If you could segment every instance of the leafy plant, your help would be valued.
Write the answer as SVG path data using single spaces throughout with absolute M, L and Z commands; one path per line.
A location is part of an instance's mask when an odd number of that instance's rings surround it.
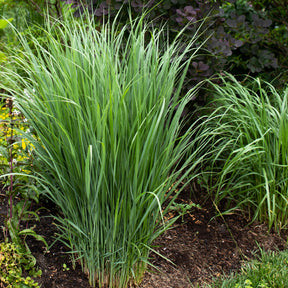
M 190 62 L 197 51 L 193 47 L 196 35 L 182 51 L 180 33 L 171 45 L 161 42 L 162 30 L 149 29 L 142 18 L 133 20 L 119 32 L 116 21 L 102 25 L 100 32 L 93 19 L 88 17 L 46 24 L 47 46 L 43 47 L 33 35 L 29 38 L 37 49 L 35 54 L 30 48 L 27 38 L 22 37 L 23 55 L 14 57 L 16 65 L 26 72 L 25 78 L 6 68 L 0 75 L 9 79 L 10 86 L 5 86 L 5 90 L 14 95 L 21 111 L 42 141 L 37 141 L 32 137 L 28 138 L 35 147 L 37 159 L 33 164 L 39 181 L 46 193 L 61 209 L 64 217 L 58 217 L 61 240 L 69 246 L 74 255 L 74 261 L 79 261 L 93 286 L 126 287 L 128 283 L 140 282 L 148 263 L 148 255 L 154 239 L 170 227 L 172 223 L 164 218 L 174 197 L 169 198 L 181 182 L 201 161 L 201 157 L 196 158 L 198 152 L 188 155 L 195 142 L 189 138 L 194 126 L 179 134 L 184 122 L 182 115 L 184 108 L 195 91 L 191 91 L 180 101 L 183 82 Z M 162 204 L 167 200 L 168 204 L 163 212 Z M 23 94 L 25 88 L 29 97 Z
M 238 0 L 223 6 L 226 26 L 225 29 L 226 33 L 233 36 L 238 45 L 239 49 L 232 54 L 229 62 L 234 65 L 237 70 L 241 69 L 244 73 L 249 71 L 254 74 L 257 73 L 278 68 L 278 62 L 273 50 L 269 49 L 265 43 L 270 30 L 268 30 L 273 28 L 271 19 L 268 18 L 264 11 L 256 11 L 248 1 Z M 235 70 L 232 68 L 231 72 Z
M 5 189 L 8 198 L 7 213 L 5 223 L 5 227 L 3 227 L 4 235 L 7 242 L 9 237 L 17 245 L 17 249 L 30 258 L 32 263 L 36 261 L 31 254 L 29 247 L 26 243 L 25 239 L 29 235 L 42 242 L 47 246 L 45 239 L 34 231 L 34 227 L 28 227 L 28 222 L 32 220 L 39 220 L 38 211 L 31 211 L 33 201 L 38 203 L 39 193 L 34 180 L 22 174 L 25 172 L 30 174 L 33 160 L 32 152 L 34 147 L 25 137 L 25 132 L 30 132 L 20 112 L 13 107 L 13 101 L 11 97 L 7 97 L 5 103 L 2 107 L 0 113 L 0 131 L 1 135 L 0 142 L 0 166 L 2 184 Z M 23 223 L 27 224 L 25 229 L 22 228 Z M 18 176 L 12 174 L 17 172 Z
M 4 243 L 0 243 L 0 281 L 1 287 L 5 287 L 1 285 L 4 285 L 8 288 L 30 288 L 34 287 L 36 288 L 40 288 L 39 284 L 36 282 L 31 277 L 35 278 L 41 276 L 42 271 L 34 268 L 35 263 L 31 263 L 31 259 L 25 253 L 23 254 L 14 243 Z M 23 268 L 30 276 L 25 277 L 23 275 Z
M 197 207 L 195 208 L 201 209 L 201 206 L 192 202 L 188 203 L 179 203 L 175 202 L 170 206 L 169 210 L 174 211 L 180 214 L 178 215 L 181 216 L 182 220 L 183 223 L 184 221 L 184 217 L 191 209 Z
M 203 117 L 199 135 L 200 139 L 208 134 L 213 139 L 209 148 L 211 157 L 207 157 L 206 168 L 206 175 L 203 179 L 209 175 L 208 187 L 215 198 L 215 204 L 225 203 L 226 207 L 232 210 L 240 208 L 251 213 L 253 220 L 258 219 L 267 222 L 270 228 L 273 226 L 279 230 L 285 227 L 287 222 L 288 164 L 287 126 L 288 122 L 288 89 L 279 94 L 273 86 L 258 79 L 251 79 L 250 86 L 239 83 L 233 76 L 229 75 L 221 78 L 223 85 L 211 83 L 213 88 L 213 101 L 207 111 L 208 115 Z
M 216 280 L 214 284 L 208 285 L 210 287 L 241 288 L 254 288 L 258 287 L 265 288 L 273 287 L 274 288 L 278 288 L 287 287 L 287 282 L 288 264 L 287 259 L 288 253 L 287 251 L 277 252 L 266 252 L 262 250 L 259 259 L 245 263 L 242 268 L 240 273 L 234 274 L 227 277 L 222 277 Z
M 285 0 L 272 1 L 266 0 L 261 1 L 257 0 L 250 1 L 257 11 L 261 11 L 265 13 L 267 19 L 270 19 L 272 22 L 271 28 L 269 32 L 265 37 L 264 45 L 277 56 L 278 60 L 279 68 L 271 73 L 273 76 L 270 75 L 270 79 L 274 77 L 276 83 L 279 82 L 279 84 L 286 85 L 287 81 L 288 53 L 288 24 L 286 14 L 287 16 L 288 10 L 287 1 Z

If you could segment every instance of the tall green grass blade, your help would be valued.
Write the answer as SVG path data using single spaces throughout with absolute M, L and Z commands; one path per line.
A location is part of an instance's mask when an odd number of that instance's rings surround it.
M 183 53 L 180 35 L 170 46 L 161 40 L 163 31 L 148 28 L 141 17 L 120 30 L 115 22 L 99 26 L 88 17 L 61 22 L 50 19 L 46 28 L 47 42 L 44 48 L 33 35 L 28 39 L 22 37 L 23 52 L 14 58 L 15 64 L 24 74 L 5 69 L 0 76 L 9 79 L 10 87 L 3 87 L 14 95 L 20 109 L 36 132 L 41 141 L 37 142 L 30 137 L 35 147 L 35 172 L 47 196 L 51 198 L 63 212 L 64 218 L 58 217 L 61 240 L 69 246 L 74 255 L 74 261 L 80 262 L 92 285 L 112 287 L 125 287 L 130 283 L 139 283 L 148 263 L 148 256 L 153 240 L 171 226 L 171 222 L 165 220 L 165 214 L 168 210 L 170 200 L 176 197 L 180 183 L 199 166 L 204 156 L 198 157 L 198 150 L 191 149 L 195 142 L 191 136 L 194 129 L 193 125 L 180 134 L 184 122 L 182 116 L 184 108 L 197 88 L 186 95 L 181 95 L 182 87 L 188 64 L 198 51 L 192 47 L 196 38 L 187 43 Z M 168 198 L 167 206 L 162 212 L 162 205 Z M 33 43 L 34 51 L 30 49 L 29 43 Z M 205 140 L 199 149 L 204 150 Z

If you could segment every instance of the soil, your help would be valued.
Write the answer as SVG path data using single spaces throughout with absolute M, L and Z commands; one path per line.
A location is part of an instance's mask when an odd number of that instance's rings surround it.
M 236 213 L 220 217 L 215 217 L 216 210 L 211 201 L 204 201 L 199 196 L 194 199 L 194 203 L 200 204 L 201 208 L 192 208 L 184 217 L 180 217 L 172 228 L 155 241 L 155 250 L 171 260 L 174 264 L 151 252 L 151 261 L 155 268 L 151 268 L 146 273 L 139 288 L 178 288 L 203 287 L 206 283 L 210 283 L 216 277 L 233 272 L 239 271 L 244 261 L 255 258 L 260 246 L 265 250 L 282 250 L 286 248 L 287 238 L 288 233 L 285 231 L 280 235 L 271 230 L 269 234 L 267 225 L 255 222 L 250 225 L 248 220 L 241 214 Z M 43 288 L 90 288 L 86 275 L 81 270 L 81 266 L 76 266 L 75 270 L 72 269 L 72 264 L 64 244 L 57 241 L 46 254 L 43 244 L 31 238 L 28 242 L 30 249 L 37 260 L 37 264 L 43 273 L 41 278 L 36 278 Z M 54 242 L 57 229 L 50 214 L 54 208 L 49 207 L 41 212 L 41 222 L 37 223 L 36 232 L 44 237 L 50 246 Z M 181 203 L 188 203 L 192 199 L 187 191 L 181 194 L 177 201 Z M 5 209 L 4 204 L 0 204 L 0 215 Z M 70 270 L 62 268 L 65 263 Z M 3 224 L 3 217 L 1 217 L 2 224 Z

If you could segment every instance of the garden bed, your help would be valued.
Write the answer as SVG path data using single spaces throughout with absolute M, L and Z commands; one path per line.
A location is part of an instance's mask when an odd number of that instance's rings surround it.
M 180 217 L 175 225 L 155 242 L 155 250 L 175 263 L 175 266 L 152 252 L 151 261 L 159 271 L 149 267 L 140 288 L 181 288 L 201 286 L 205 283 L 209 283 L 215 277 L 239 270 L 243 261 L 255 258 L 255 254 L 259 248 L 258 245 L 265 250 L 283 250 L 286 246 L 287 232 L 283 231 L 281 236 L 274 232 L 268 233 L 267 226 L 256 222 L 248 226 L 248 222 L 242 214 L 236 214 L 211 219 L 215 214 L 215 208 L 211 202 L 203 203 L 203 199 L 194 199 L 195 203 L 200 203 L 201 209 L 193 208 L 183 217 L 184 223 Z M 48 252 L 44 253 L 45 249 L 42 243 L 32 238 L 27 240 L 30 248 L 37 261 L 37 265 L 42 271 L 42 276 L 38 280 L 42 288 L 75 288 L 90 288 L 86 275 L 82 272 L 79 264 L 74 271 L 65 246 L 59 241 L 54 244 Z M 56 212 L 53 206 L 46 203 L 41 204 L 47 208 L 41 211 L 41 220 L 36 229 L 37 233 L 44 236 L 50 246 L 54 241 L 57 229 L 50 215 Z M 188 203 L 190 196 L 189 190 L 181 194 L 179 200 L 183 203 Z M 5 210 L 5 197 L 2 195 L 1 216 Z M 3 217 L 1 217 L 1 226 L 3 223 Z

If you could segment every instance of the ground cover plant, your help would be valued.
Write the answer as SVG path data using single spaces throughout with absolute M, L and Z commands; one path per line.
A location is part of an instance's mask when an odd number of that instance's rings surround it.
M 258 259 L 245 263 L 242 268 L 240 273 L 232 275 L 228 277 L 219 279 L 208 287 L 243 288 L 252 288 L 257 287 L 266 288 L 271 287 L 278 288 L 287 287 L 287 274 L 288 272 L 287 251 L 277 252 L 268 252 L 261 251 L 261 255 Z
M 210 134 L 213 139 L 213 145 L 209 146 L 211 157 L 206 164 L 209 181 L 208 189 L 215 197 L 215 204 L 219 205 L 225 201 L 227 212 L 236 209 L 242 209 L 249 212 L 252 220 L 258 219 L 262 222 L 267 222 L 270 228 L 273 227 L 279 230 L 287 226 L 287 182 L 288 176 L 287 139 L 288 115 L 287 104 L 288 90 L 279 93 L 271 84 L 263 82 L 259 79 L 251 79 L 250 84 L 243 85 L 231 75 L 221 78 L 222 85 L 211 83 L 213 88 L 213 100 L 209 109 L 208 116 L 204 117 L 201 131 Z
M 170 222 L 164 223 L 164 216 L 168 210 L 173 197 L 166 203 L 166 208 L 162 210 L 163 203 L 175 192 L 179 184 L 197 165 L 201 158 L 196 159 L 197 151 L 189 155 L 193 142 L 190 137 L 193 126 L 179 134 L 184 121 L 182 117 L 185 106 L 192 96 L 193 91 L 185 95 L 180 94 L 187 69 L 197 50 L 192 49 L 195 38 L 183 50 L 179 44 L 179 35 L 171 45 L 161 41 L 163 31 L 149 28 L 142 19 L 132 20 L 129 25 L 119 30 L 116 23 L 106 23 L 100 28 L 89 17 L 66 21 L 48 21 L 46 30 L 47 42 L 44 48 L 32 34 L 27 38 L 21 37 L 24 52 L 10 59 L 21 74 L 7 68 L 1 75 L 10 81 L 4 88 L 15 97 L 16 104 L 36 132 L 41 142 L 32 137 L 28 138 L 35 147 L 35 159 L 33 167 L 43 191 L 61 210 L 64 217 L 58 217 L 61 241 L 65 242 L 71 250 L 75 262 L 80 262 L 84 271 L 89 275 L 90 284 L 113 287 L 126 287 L 128 283 L 139 283 L 148 264 L 148 257 L 153 240 L 170 226 Z M 31 51 L 31 41 L 36 52 Z
M 1 287 L 14 288 L 33 287 L 38 288 L 40 287 L 36 281 L 32 278 L 36 278 L 41 275 L 41 271 L 34 267 L 36 262 L 31 261 L 30 257 L 22 253 L 20 247 L 19 247 L 13 243 L 8 243 L 2 242 L 0 245 L 0 281 Z M 25 270 L 28 275 L 27 276 L 23 276 Z

